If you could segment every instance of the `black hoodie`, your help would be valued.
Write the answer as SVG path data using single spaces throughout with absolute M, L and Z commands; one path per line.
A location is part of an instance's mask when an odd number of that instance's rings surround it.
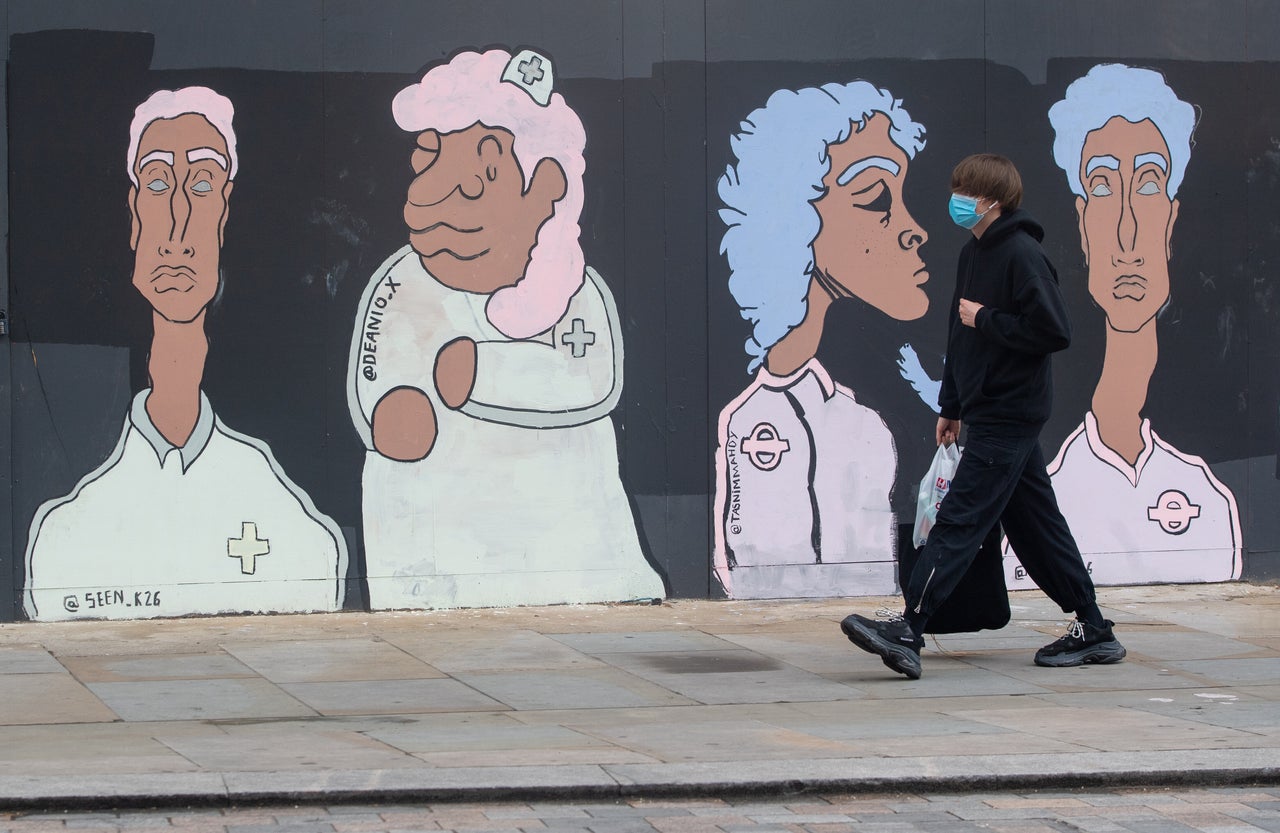
M 939 401 L 942 417 L 971 423 L 999 425 L 1029 433 L 1037 432 L 1051 414 L 1052 390 L 1049 354 L 1066 348 L 1070 341 L 1070 326 L 1055 270 L 1039 244 L 1044 235 L 1042 227 L 1023 209 L 1002 214 L 980 237 L 969 240 L 960 253 L 954 299 L 950 311 L 947 355 Z M 958 304 L 963 297 L 982 305 L 971 328 L 959 321 Z

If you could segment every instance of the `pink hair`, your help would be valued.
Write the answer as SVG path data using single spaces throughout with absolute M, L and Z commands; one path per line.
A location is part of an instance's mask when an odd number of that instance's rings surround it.
M 558 93 L 553 93 L 547 106 L 540 106 L 521 86 L 500 79 L 513 55 L 497 48 L 484 53 L 462 52 L 450 61 L 427 72 L 421 81 L 398 92 L 391 107 L 397 124 L 411 133 L 431 129 L 446 133 L 463 130 L 475 124 L 505 128 L 514 135 L 513 152 L 523 172 L 526 191 L 538 161 L 550 158 L 561 164 L 568 182 L 565 197 L 555 204 L 552 217 L 541 226 L 525 276 L 514 285 L 497 290 L 486 304 L 486 317 L 499 331 L 511 338 L 527 338 L 548 330 L 564 315 L 570 299 L 583 284 L 585 261 L 579 240 L 583 193 L 585 131 L 579 118 Z
M 226 142 L 229 158 L 228 180 L 234 180 L 238 167 L 235 132 L 232 126 L 234 107 L 229 99 L 209 88 L 200 85 L 176 90 L 158 90 L 137 107 L 130 128 L 130 139 L 127 162 L 129 177 L 135 186 L 139 185 L 134 169 L 141 136 L 148 125 L 157 120 L 175 118 L 187 114 L 201 115 L 220 133 Z

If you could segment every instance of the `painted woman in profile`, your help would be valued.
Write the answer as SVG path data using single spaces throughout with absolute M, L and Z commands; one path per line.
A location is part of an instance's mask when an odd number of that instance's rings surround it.
M 896 590 L 895 517 L 889 502 L 898 464 L 893 438 L 881 415 L 858 401 L 851 389 L 835 382 L 816 356 L 828 310 L 837 300 L 856 299 L 896 321 L 916 320 L 927 312 L 926 271 L 918 251 L 928 238 L 903 204 L 903 183 L 911 160 L 924 146 L 924 131 L 889 92 L 865 81 L 780 91 L 745 119 L 730 144 L 737 160 L 719 180 L 720 216 L 728 227 L 720 246 L 732 270 L 728 288 L 753 331 L 745 346 L 754 380 L 719 413 L 714 568 L 728 596 L 739 598 L 888 594 Z M 909 345 L 904 345 L 900 364 L 913 375 L 920 365 Z

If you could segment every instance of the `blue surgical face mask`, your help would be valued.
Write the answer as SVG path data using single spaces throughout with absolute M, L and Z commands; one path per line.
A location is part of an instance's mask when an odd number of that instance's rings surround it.
M 955 224 L 965 229 L 972 229 L 982 220 L 986 212 L 981 214 L 977 213 L 977 199 L 957 194 L 953 194 L 950 198 L 948 209 L 951 218 Z

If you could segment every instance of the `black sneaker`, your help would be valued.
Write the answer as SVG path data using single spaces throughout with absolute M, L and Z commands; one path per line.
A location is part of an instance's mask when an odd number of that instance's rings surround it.
M 841 622 L 841 629 L 854 644 L 866 651 L 879 655 L 887 667 L 914 680 L 921 677 L 920 653 L 924 643 L 923 638 L 915 634 L 908 623 L 900 617 L 882 621 L 872 620 L 853 613 Z
M 1126 649 L 1115 639 L 1112 629 L 1113 621 L 1104 620 L 1104 627 L 1098 628 L 1086 622 L 1077 620 L 1072 622 L 1066 634 L 1057 640 L 1037 651 L 1034 659 L 1035 665 L 1047 667 L 1064 667 L 1077 666 L 1087 663 L 1109 664 L 1120 662 L 1126 655 Z

